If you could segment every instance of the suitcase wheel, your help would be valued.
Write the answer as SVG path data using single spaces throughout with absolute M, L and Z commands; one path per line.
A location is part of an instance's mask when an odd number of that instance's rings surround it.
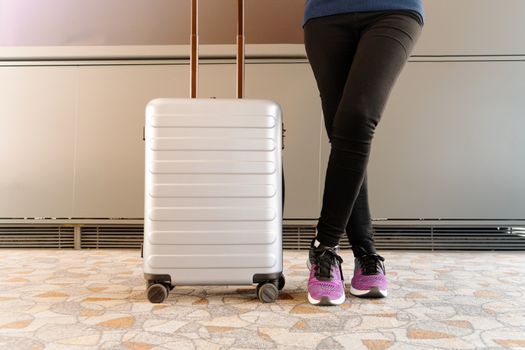
M 259 284 L 257 287 L 257 294 L 260 301 L 264 303 L 274 303 L 277 298 L 279 292 L 277 286 L 273 283 L 266 283 L 264 284 Z
M 149 286 L 146 291 L 148 299 L 151 303 L 161 303 L 165 301 L 169 293 L 168 289 L 165 285 L 157 283 L 149 285 Z
M 281 275 L 278 282 L 278 290 L 280 291 L 284 288 L 285 284 L 285 279 L 284 275 Z

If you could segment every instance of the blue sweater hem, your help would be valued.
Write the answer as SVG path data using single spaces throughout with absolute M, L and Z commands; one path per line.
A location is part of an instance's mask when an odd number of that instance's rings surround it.
M 424 22 L 425 16 L 422 0 L 307 0 L 305 7 L 303 22 L 303 26 L 309 20 L 313 18 L 339 14 L 357 12 L 381 11 L 396 10 L 407 10 L 417 12 L 420 16 L 422 21 Z

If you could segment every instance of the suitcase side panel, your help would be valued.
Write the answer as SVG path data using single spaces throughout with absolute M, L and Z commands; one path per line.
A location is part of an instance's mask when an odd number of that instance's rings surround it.
M 255 100 L 161 99 L 152 101 L 147 107 L 146 126 L 146 172 L 144 267 L 145 274 L 170 275 L 173 284 L 189 285 L 200 284 L 252 284 L 254 275 L 281 273 L 282 267 L 281 110 L 274 102 Z

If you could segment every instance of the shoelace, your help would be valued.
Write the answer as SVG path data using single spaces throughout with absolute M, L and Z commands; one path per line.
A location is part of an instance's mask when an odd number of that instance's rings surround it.
M 363 275 L 373 275 L 378 273 L 382 270 L 385 275 L 386 271 L 382 263 L 385 259 L 379 255 L 375 254 L 367 254 L 369 255 L 364 255 L 358 258 L 359 262 L 363 269 Z
M 316 256 L 317 265 L 317 269 L 315 272 L 315 278 L 322 280 L 329 280 L 333 279 L 332 270 L 332 265 L 339 263 L 339 267 L 341 274 L 341 278 L 343 275 L 341 269 L 341 265 L 343 260 L 336 252 L 334 248 L 330 248 L 323 251 L 323 252 Z

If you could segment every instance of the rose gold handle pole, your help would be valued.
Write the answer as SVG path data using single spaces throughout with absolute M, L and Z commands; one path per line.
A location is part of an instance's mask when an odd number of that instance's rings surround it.
M 237 98 L 244 98 L 245 69 L 245 47 L 244 24 L 244 0 L 238 0 L 238 7 L 237 40 Z
M 198 26 L 198 0 L 192 0 L 191 7 L 191 33 L 190 44 L 191 48 L 190 61 L 191 79 L 190 86 L 190 98 L 197 98 L 198 78 L 198 32 L 197 34 Z

